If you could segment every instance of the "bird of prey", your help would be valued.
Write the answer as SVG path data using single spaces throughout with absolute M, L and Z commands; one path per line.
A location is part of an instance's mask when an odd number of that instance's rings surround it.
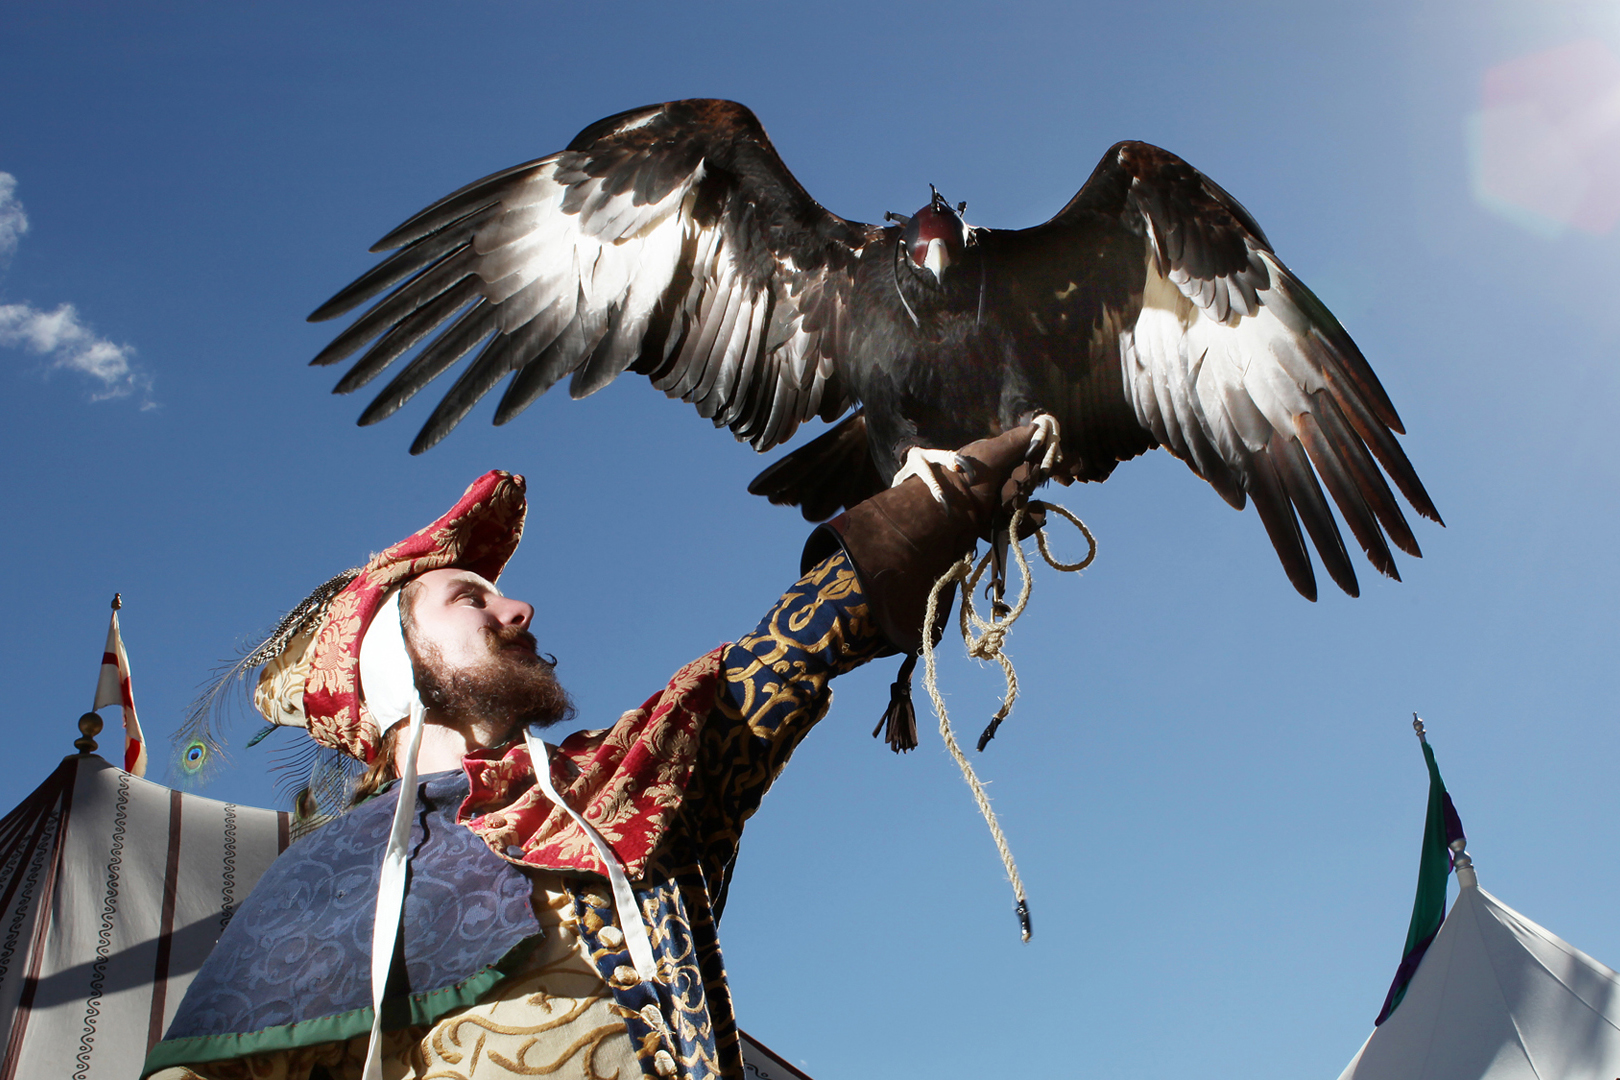
M 846 220 L 821 207 L 787 170 L 752 111 L 731 101 L 686 100 L 639 108 L 592 123 L 562 151 L 490 175 L 446 196 L 380 239 L 372 251 L 398 250 L 313 312 L 311 321 L 330 319 L 382 296 L 311 362 L 333 365 L 371 343 L 335 388 L 349 393 L 417 349 L 360 417 L 361 425 L 379 422 L 476 349 L 413 443 L 413 454 L 437 444 L 496 383 L 509 379 L 493 419 L 504 425 L 565 376 L 572 398 L 586 397 L 630 369 L 762 452 L 785 441 L 809 418 L 844 421 L 759 474 L 749 489 L 819 519 L 874 493 L 896 476 L 954 456 L 944 451 L 1040 416 L 1061 450 L 1058 480 L 1104 481 L 1120 462 L 1162 445 L 1239 510 L 1251 499 L 1294 587 L 1316 599 L 1307 533 L 1331 579 L 1353 596 L 1359 584 L 1328 502 L 1329 495 L 1373 566 L 1399 579 L 1387 540 L 1414 557 L 1421 552 L 1383 473 L 1424 518 L 1441 519 L 1394 435 L 1405 431 L 1378 378 L 1333 314 L 1283 265 L 1255 219 L 1221 187 L 1172 154 L 1139 141 L 1112 146 L 1082 188 L 1049 222 L 1017 231 L 972 227 L 937 191 L 915 215 L 886 215 L 883 226 Z

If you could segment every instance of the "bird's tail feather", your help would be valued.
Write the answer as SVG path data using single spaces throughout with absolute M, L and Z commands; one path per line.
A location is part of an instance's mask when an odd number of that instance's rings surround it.
M 806 521 L 821 521 L 883 490 L 888 485 L 872 462 L 864 414 L 858 410 L 833 428 L 774 462 L 751 481 L 747 490 L 752 494 L 765 496 L 774 505 L 799 506 Z

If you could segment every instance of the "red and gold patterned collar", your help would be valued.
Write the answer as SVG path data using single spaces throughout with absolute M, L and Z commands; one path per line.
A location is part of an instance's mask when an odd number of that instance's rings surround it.
M 664 688 L 608 729 L 577 732 L 565 739 L 551 759 L 552 778 L 558 792 L 606 838 L 632 880 L 640 878 L 678 806 L 693 768 L 701 725 L 713 706 L 721 683 L 723 646 L 681 668 Z M 534 782 L 529 750 L 520 742 L 501 750 L 477 751 L 463 760 L 471 788 L 457 815 L 496 852 L 513 863 L 552 871 L 585 871 L 608 876 L 588 837 L 562 808 L 552 805 Z M 521 848 L 521 859 L 509 852 Z

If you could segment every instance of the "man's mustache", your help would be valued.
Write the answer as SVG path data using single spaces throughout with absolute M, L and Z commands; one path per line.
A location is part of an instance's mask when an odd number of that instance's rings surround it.
M 536 637 L 524 628 L 513 624 L 485 630 L 492 640 L 492 645 L 497 651 L 512 645 L 521 645 L 527 653 L 538 655 Z

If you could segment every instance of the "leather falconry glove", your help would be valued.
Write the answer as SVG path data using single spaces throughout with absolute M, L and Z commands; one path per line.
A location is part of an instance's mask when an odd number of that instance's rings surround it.
M 968 467 L 964 473 L 941 469 L 934 472 L 946 497 L 942 506 L 919 477 L 913 477 L 872 497 L 819 527 L 807 542 L 801 562 L 804 573 L 841 546 L 854 567 L 878 628 L 897 651 L 914 653 L 919 649 L 928 596 L 936 580 L 981 538 L 989 540 L 999 519 L 1005 524 L 1004 504 L 1017 494 L 1019 484 L 1013 473 L 1024 465 L 1034 427 L 1025 425 L 967 445 L 958 452 Z M 942 630 L 948 603 L 934 632 L 936 642 Z
M 853 566 L 877 626 L 895 651 L 908 654 L 891 687 L 891 702 L 872 733 L 886 732 L 886 741 L 897 754 L 917 747 L 916 712 L 910 696 L 911 677 L 920 651 L 928 597 L 935 582 L 981 538 L 992 540 L 1006 528 L 1013 501 L 1026 495 L 1033 471 L 1026 462 L 1034 427 L 1027 424 L 960 449 L 967 472 L 935 470 L 946 499 L 942 506 L 918 476 L 868 499 L 816 529 L 807 542 L 802 558 L 802 574 L 841 547 Z M 956 588 L 953 583 L 937 612 L 931 638 L 937 643 L 947 621 Z

